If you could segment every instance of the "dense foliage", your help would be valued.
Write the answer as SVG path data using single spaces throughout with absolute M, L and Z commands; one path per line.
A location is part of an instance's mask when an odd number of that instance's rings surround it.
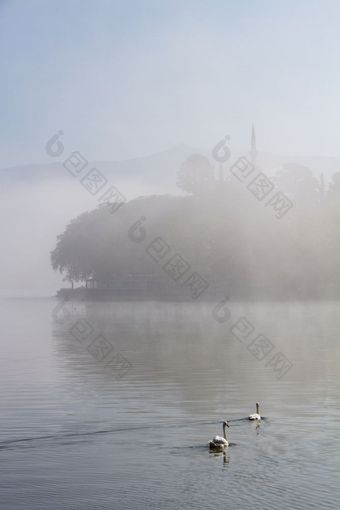
M 51 257 L 53 269 L 61 271 L 69 281 L 82 282 L 92 276 L 100 287 L 114 287 L 146 275 L 157 280 L 166 295 L 170 279 L 162 269 L 164 259 L 154 260 L 146 250 L 149 244 L 158 236 L 172 249 L 167 254 L 179 253 L 190 265 L 191 271 L 197 271 L 209 284 L 208 295 L 228 295 L 231 299 L 246 298 L 310 299 L 340 297 L 340 268 L 338 258 L 340 251 L 340 174 L 336 174 L 326 190 L 307 168 L 287 164 L 273 179 L 278 188 L 289 196 L 295 205 L 281 220 L 276 218 L 271 208 L 256 199 L 245 186 L 232 177 L 221 182 L 209 178 L 208 166 L 204 166 L 199 179 L 194 179 L 191 170 L 189 177 L 182 171 L 179 176 L 179 185 L 192 194 L 182 197 L 169 195 L 142 197 L 125 204 L 114 215 L 105 204 L 73 220 L 59 237 Z M 146 235 L 140 242 L 130 237 L 129 230 L 143 216 Z

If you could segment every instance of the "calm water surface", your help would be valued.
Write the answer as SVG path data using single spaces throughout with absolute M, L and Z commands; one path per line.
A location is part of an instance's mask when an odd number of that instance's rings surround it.
M 221 324 L 212 319 L 212 304 L 127 303 L 68 305 L 68 309 L 52 313 L 57 303 L 51 299 L 1 299 L 0 304 L 1 359 L 0 364 L 0 490 L 1 510 L 70 509 L 244 509 L 340 509 L 340 349 L 339 345 L 340 303 L 235 303 L 230 305 L 231 319 Z M 246 342 L 237 340 L 230 332 L 230 325 L 243 315 L 254 327 L 254 336 L 263 333 L 274 344 L 273 352 L 281 351 L 292 361 L 293 367 L 279 381 L 273 368 L 258 360 L 247 349 Z M 231 445 L 226 455 L 210 455 L 206 444 L 213 435 L 222 433 L 221 420 L 230 420 L 229 437 Z M 118 352 L 133 365 L 125 376 L 105 361 Z M 255 409 L 255 401 L 260 400 L 265 418 L 259 427 L 243 418 Z M 90 338 L 100 334 L 103 348 L 89 348 Z M 101 358 L 110 347 L 106 359 Z

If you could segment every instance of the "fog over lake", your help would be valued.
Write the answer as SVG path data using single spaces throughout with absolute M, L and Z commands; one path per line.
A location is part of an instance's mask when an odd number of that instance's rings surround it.
M 155 2 L 151 0 L 46 2 L 0 1 L 1 125 L 0 156 L 0 345 L 0 510 L 108 510 L 191 509 L 338 510 L 340 498 L 340 265 L 339 27 L 340 5 L 334 0 L 324 4 L 302 0 L 237 2 L 233 0 Z

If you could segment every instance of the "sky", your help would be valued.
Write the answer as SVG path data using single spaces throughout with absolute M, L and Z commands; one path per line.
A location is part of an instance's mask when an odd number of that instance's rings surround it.
M 112 1 L 66 0 L 0 0 L 0 168 L 22 164 L 50 162 L 44 148 L 47 140 L 59 130 L 63 130 L 65 145 L 71 150 L 80 150 L 93 160 L 116 160 L 148 155 L 183 143 L 193 147 L 212 148 L 226 133 L 231 136 L 230 144 L 236 151 L 248 147 L 252 121 L 256 127 L 259 150 L 283 155 L 340 156 L 340 1 L 288 0 L 277 1 L 255 0 Z

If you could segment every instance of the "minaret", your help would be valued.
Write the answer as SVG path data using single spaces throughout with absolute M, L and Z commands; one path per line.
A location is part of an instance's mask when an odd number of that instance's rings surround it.
M 251 144 L 250 156 L 251 162 L 254 166 L 255 168 L 256 164 L 257 157 L 256 140 L 256 136 L 255 131 L 254 124 L 252 124 Z

